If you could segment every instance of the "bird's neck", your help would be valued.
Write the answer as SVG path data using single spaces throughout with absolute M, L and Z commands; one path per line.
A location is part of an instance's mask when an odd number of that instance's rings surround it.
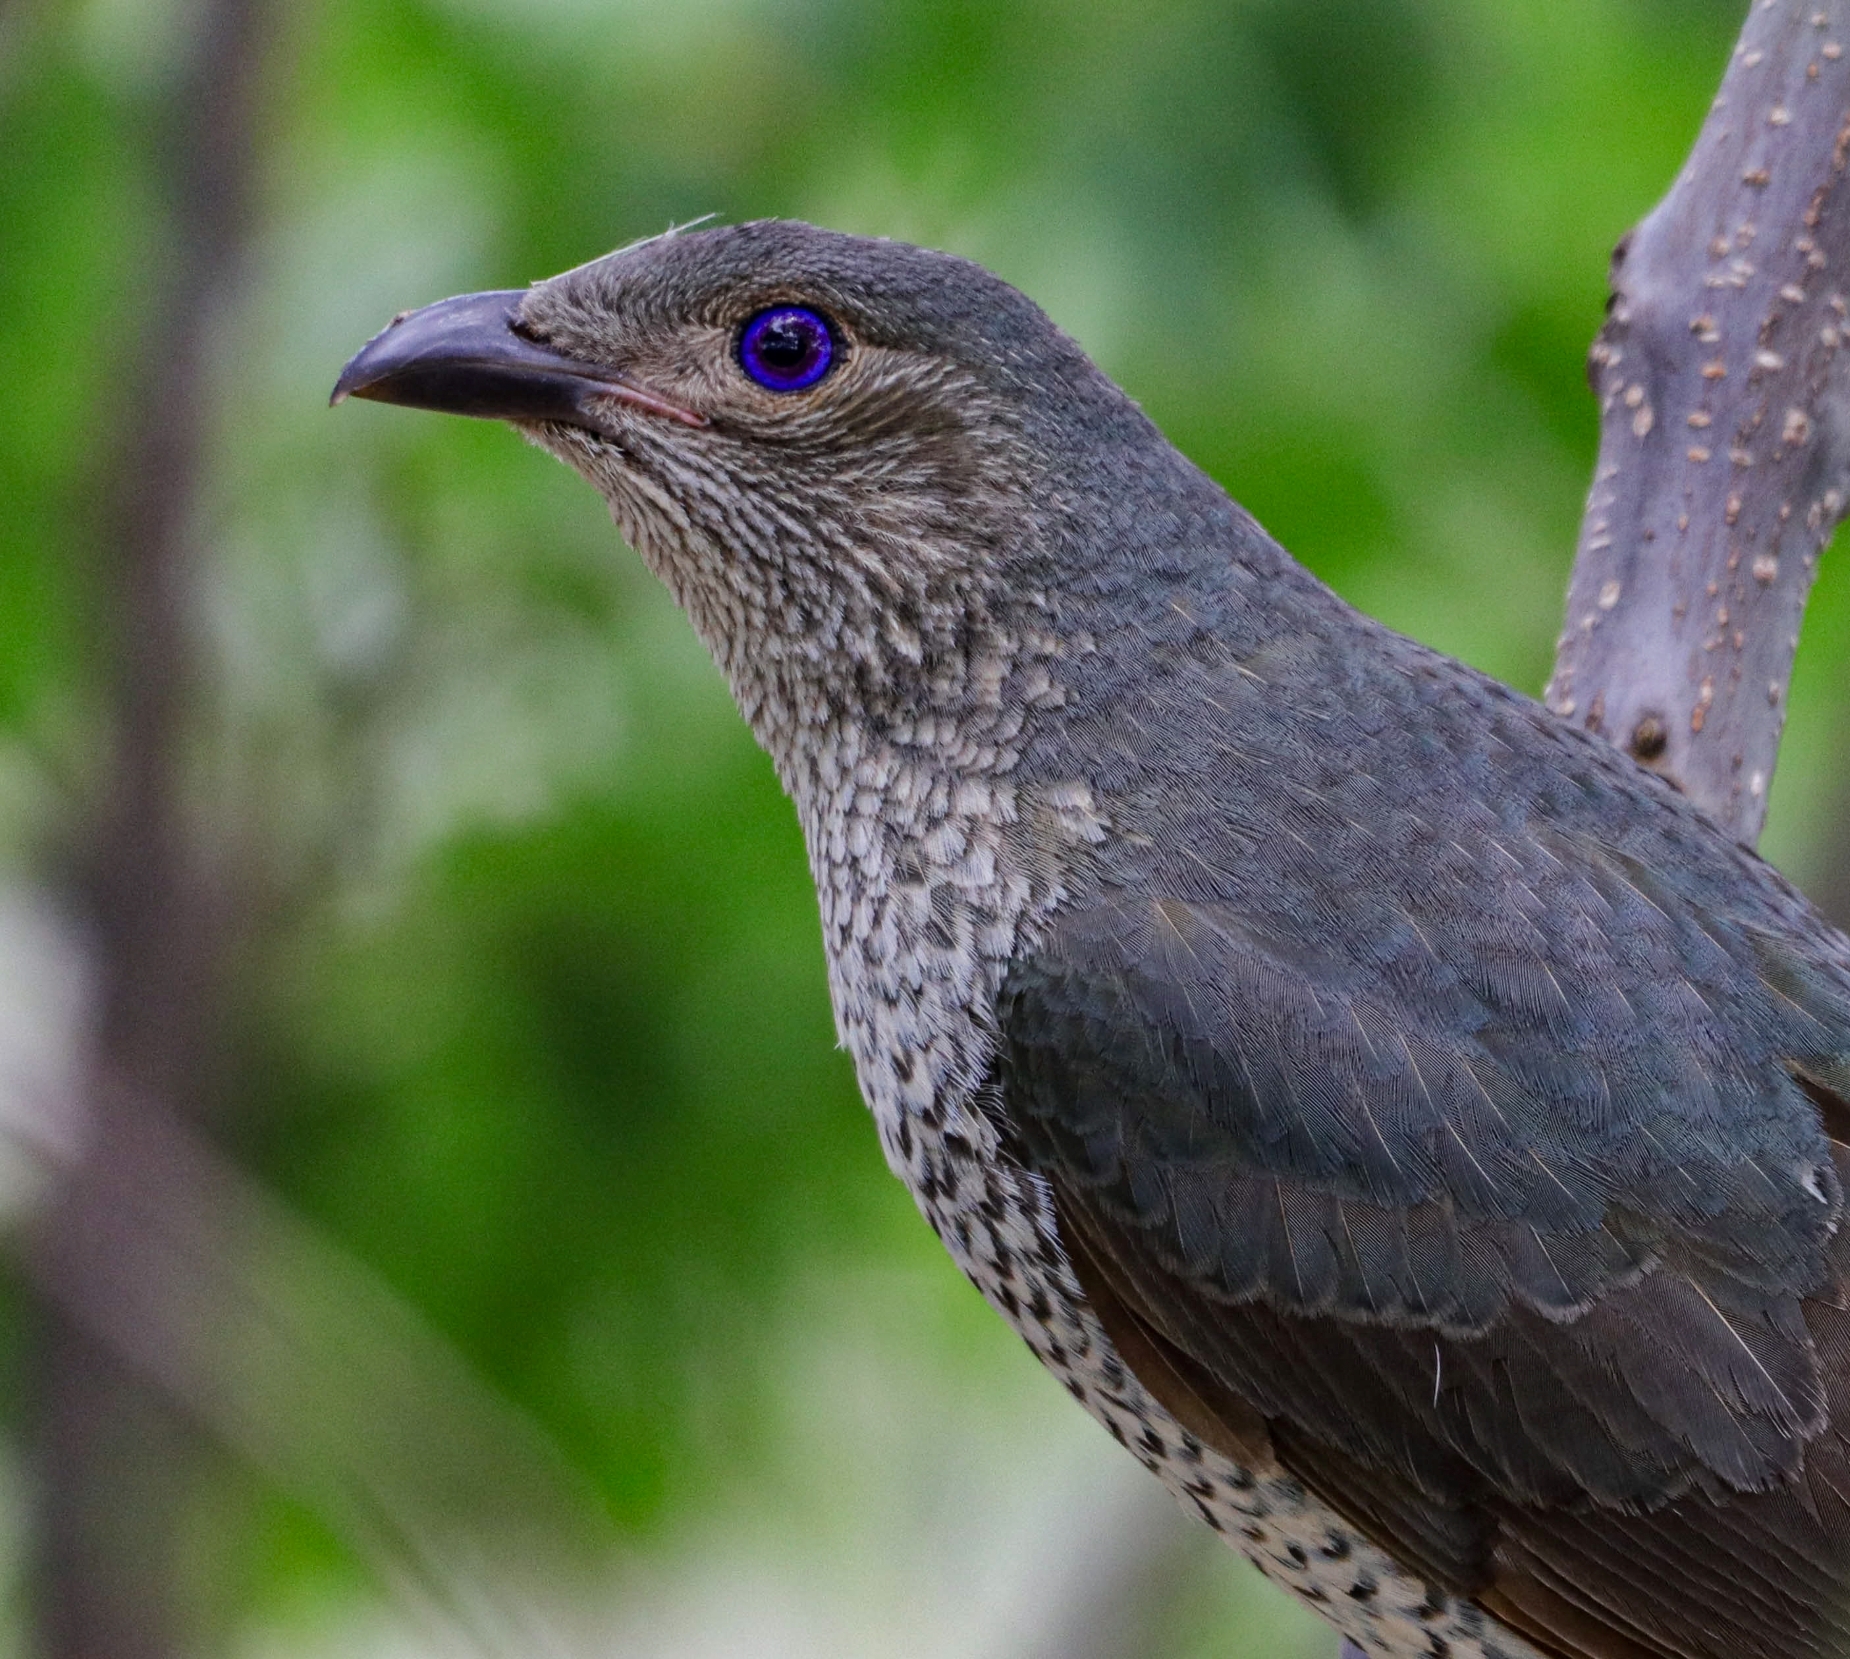
M 921 1195 L 947 1137 L 981 1155 L 991 1134 L 975 1099 L 993 1058 L 992 1010 L 1005 965 L 1060 903 L 1057 874 L 1027 855 L 1018 772 L 1020 732 L 1014 719 L 966 710 L 882 726 L 850 720 L 806 730 L 779 763 L 801 818 L 818 900 L 839 1039 L 851 1055 L 891 1167 Z
M 1003 965 L 1060 899 L 1056 871 L 1035 855 L 1022 779 L 1024 755 L 1067 696 L 1069 658 L 1095 648 L 1089 638 L 1066 638 L 1051 625 L 1045 605 L 1018 592 L 1006 609 L 971 593 L 937 603 L 926 593 L 877 612 L 842 593 L 831 606 L 788 619 L 788 630 L 742 648 L 709 617 L 703 631 L 761 745 L 769 752 L 801 820 L 818 897 L 838 1032 L 853 1057 L 891 1162 L 910 1181 L 922 1148 L 947 1131 L 969 1141 L 982 1133 L 970 1099 L 990 1063 L 989 1014 Z
M 766 556 L 697 523 L 667 528 L 653 515 L 617 516 L 694 623 L 798 809 L 818 892 L 838 1025 L 893 1153 L 896 1126 L 967 1098 L 989 1063 L 989 1014 L 1004 965 L 1033 943 L 1113 832 L 1111 806 L 1073 753 L 1073 738 L 1168 674 L 1195 672 L 1204 637 L 1248 649 L 1266 632 L 1264 589 L 1297 587 L 1291 563 L 1223 493 L 1165 445 L 1120 462 L 1047 473 L 1009 527 L 991 520 L 982 546 L 917 536 L 899 549 L 897 521 L 820 559 L 805 550 L 822 536 L 783 535 Z

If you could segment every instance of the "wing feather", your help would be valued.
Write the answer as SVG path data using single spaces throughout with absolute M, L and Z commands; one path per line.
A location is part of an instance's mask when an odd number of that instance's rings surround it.
M 1022 1158 L 1052 1180 L 1063 1233 L 1165 1397 L 1232 1443 L 1259 1444 L 1416 1569 L 1468 1593 L 1566 1659 L 1782 1659 L 1850 1644 L 1850 1452 L 1850 1299 L 1840 1214 L 1844 1174 L 1823 1129 L 1850 1125 L 1850 975 L 1758 930 L 1697 914 L 1641 865 L 1598 859 L 1580 900 L 1602 926 L 1640 929 L 1644 956 L 1678 953 L 1674 975 L 1564 974 L 1517 919 L 1447 973 L 1420 961 L 1421 930 L 1399 928 L 1390 947 L 1339 958 L 1208 897 L 1113 898 L 1066 917 L 1036 959 L 1014 965 L 999 1000 L 998 1092 Z

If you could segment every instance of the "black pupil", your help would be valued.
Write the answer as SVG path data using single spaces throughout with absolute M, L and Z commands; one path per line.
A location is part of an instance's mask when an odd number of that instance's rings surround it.
M 761 358 L 771 368 L 788 371 L 800 368 L 816 347 L 815 327 L 806 319 L 792 317 L 775 321 L 767 326 L 756 343 Z

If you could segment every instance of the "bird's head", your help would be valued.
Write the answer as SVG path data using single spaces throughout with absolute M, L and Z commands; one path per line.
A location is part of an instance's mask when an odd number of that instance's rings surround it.
M 997 667 L 972 658 L 1012 652 L 1008 632 L 1033 625 L 1021 612 L 1046 604 L 1047 573 L 1102 473 L 1090 456 L 1164 444 L 1135 408 L 1025 296 L 971 262 L 908 246 L 777 221 L 667 234 L 522 290 L 463 296 L 400 317 L 347 364 L 335 393 L 507 420 L 599 487 L 625 534 L 690 614 L 767 744 L 766 722 L 816 714 L 765 705 L 851 693 L 864 713 L 886 699 L 914 710 L 928 681 L 955 698 Z

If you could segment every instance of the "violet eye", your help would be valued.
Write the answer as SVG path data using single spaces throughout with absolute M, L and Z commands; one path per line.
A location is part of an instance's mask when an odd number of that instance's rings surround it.
M 785 305 L 762 311 L 747 321 L 739 341 L 739 360 L 746 373 L 761 386 L 778 393 L 804 390 L 818 383 L 828 372 L 836 350 L 831 324 L 819 313 L 804 306 Z

